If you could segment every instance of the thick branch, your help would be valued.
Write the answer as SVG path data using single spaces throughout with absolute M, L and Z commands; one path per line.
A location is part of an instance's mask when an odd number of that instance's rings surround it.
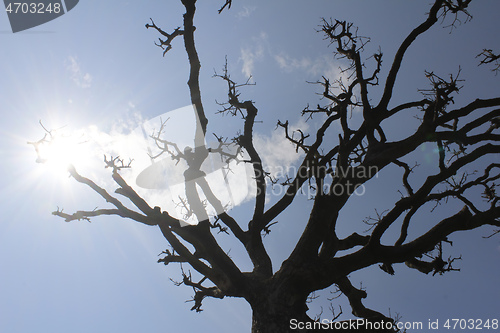
M 148 218 L 148 217 L 132 211 L 125 211 L 117 209 L 97 209 L 90 211 L 78 211 L 72 214 L 68 214 L 59 209 L 56 211 L 52 212 L 52 215 L 58 216 L 64 218 L 66 222 L 70 222 L 76 220 L 85 220 L 90 222 L 90 218 L 93 217 L 107 215 L 115 215 L 120 217 L 133 219 L 135 221 L 148 225 L 155 225 Z
M 442 0 L 437 0 L 431 8 L 429 12 L 428 17 L 425 22 L 424 22 L 412 31 L 405 39 L 397 51 L 387 78 L 383 94 L 379 103 L 376 108 L 378 110 L 386 110 L 392 96 L 395 83 L 404 56 L 407 50 L 417 37 L 421 34 L 425 32 L 437 22 L 438 18 L 438 13 L 442 6 L 443 2 Z
M 195 138 L 195 143 L 196 147 L 204 146 L 204 137 L 206 132 L 208 121 L 205 115 L 201 98 L 201 94 L 199 84 L 199 76 L 201 65 L 195 46 L 194 35 L 195 28 L 193 24 L 193 20 L 196 8 L 195 6 L 196 0 L 182 0 L 187 12 L 184 15 L 184 38 L 185 48 L 188 56 L 190 67 L 190 73 L 188 83 L 191 96 L 191 101 L 194 107 L 201 127 L 201 131 L 197 131 L 197 138 Z M 199 132 L 203 134 L 198 134 Z
M 370 236 L 362 236 L 355 232 L 346 238 L 338 241 L 338 249 L 339 251 L 346 250 L 350 249 L 356 246 L 363 246 L 367 244 L 369 240 Z
M 456 160 L 445 169 L 435 175 L 429 176 L 419 190 L 415 192 L 415 194 L 405 198 L 403 198 L 396 203 L 394 208 L 388 213 L 384 217 L 377 225 L 372 233 L 370 244 L 375 247 L 379 242 L 383 234 L 389 227 L 404 211 L 413 207 L 422 205 L 425 202 L 428 195 L 436 185 L 452 176 L 462 167 L 470 163 L 487 154 L 496 154 L 500 153 L 500 146 L 496 146 L 491 144 L 485 144 L 472 152 Z
M 70 175 L 77 181 L 88 186 L 96 192 L 108 202 L 112 204 L 116 207 L 119 214 L 115 214 L 123 217 L 127 217 L 142 223 L 150 225 L 156 225 L 155 221 L 148 220 L 145 216 L 138 213 L 127 208 L 117 199 L 112 196 L 104 189 L 100 187 L 91 180 L 80 175 L 71 164 L 68 168 Z M 107 215 L 113 211 L 109 210 L 101 211 Z M 68 216 L 63 216 L 61 217 L 68 218 Z M 56 215 L 61 216 L 60 214 L 53 214 Z
M 450 111 L 447 113 L 439 117 L 436 121 L 436 125 L 441 126 L 452 120 L 460 118 L 466 116 L 470 114 L 474 111 L 478 109 L 497 106 L 500 106 L 500 96 L 499 98 L 483 99 L 477 99 L 470 103 L 464 107 Z
M 383 246 L 381 245 L 376 248 L 366 246 L 354 253 L 337 258 L 333 258 L 322 263 L 325 264 L 315 273 L 320 276 L 310 283 L 317 283 L 316 288 L 323 288 L 333 283 L 337 283 L 341 277 L 345 277 L 352 272 L 379 263 L 389 264 L 409 261 L 431 251 L 441 242 L 447 239 L 449 235 L 457 231 L 472 230 L 484 225 L 500 226 L 500 207 L 493 207 L 485 211 L 473 215 L 465 206 L 461 211 L 454 215 L 439 222 L 431 229 L 416 239 L 406 244 L 399 246 Z
M 433 249 L 439 242 L 444 240 L 451 234 L 457 231 L 471 230 L 484 225 L 500 226 L 498 219 L 500 216 L 500 207 L 495 207 L 483 212 L 478 213 L 473 215 L 466 206 L 460 212 L 450 217 L 443 220 L 426 233 L 414 240 L 397 248 L 389 247 L 380 252 L 382 256 L 389 258 L 393 262 L 402 262 L 421 255 Z
M 353 287 L 351 283 L 347 277 L 341 279 L 336 283 L 339 288 L 347 297 L 352 308 L 352 312 L 354 316 L 369 319 L 383 319 L 391 321 L 393 321 L 378 312 L 365 307 L 362 303 L 362 299 L 367 298 L 367 293 L 363 290 L 358 289 Z

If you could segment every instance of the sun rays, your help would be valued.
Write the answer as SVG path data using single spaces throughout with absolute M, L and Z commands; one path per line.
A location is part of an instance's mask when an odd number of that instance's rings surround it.
M 74 165 L 80 167 L 85 166 L 92 155 L 89 142 L 84 132 L 76 131 L 72 131 L 64 127 L 52 130 L 47 130 L 40 121 L 41 125 L 46 132 L 43 138 L 35 142 L 27 142 L 35 148 L 37 156 L 36 162 L 45 164 L 50 171 L 57 173 L 62 173 L 66 174 L 67 169 L 69 165 Z

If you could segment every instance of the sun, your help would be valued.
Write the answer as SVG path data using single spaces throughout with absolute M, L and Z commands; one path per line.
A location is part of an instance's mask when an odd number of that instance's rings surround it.
M 51 173 L 60 174 L 67 174 L 69 165 L 77 167 L 85 167 L 91 157 L 91 152 L 89 140 L 82 131 L 71 131 L 65 128 L 61 128 L 49 131 L 42 126 L 46 132 L 43 138 L 35 142 L 27 142 L 34 146 L 37 156 L 36 162 L 44 164 Z

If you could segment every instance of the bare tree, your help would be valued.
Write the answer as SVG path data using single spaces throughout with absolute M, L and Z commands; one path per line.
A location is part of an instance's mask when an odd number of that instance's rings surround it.
M 500 175 L 500 163 L 484 163 L 488 156 L 500 153 L 499 141 L 500 97 L 474 100 L 460 107 L 452 106 L 454 95 L 462 88 L 459 74 L 443 78 L 432 72 L 426 72 L 430 86 L 422 91 L 422 99 L 390 107 L 403 57 L 412 43 L 442 18 L 450 16 L 454 23 L 471 16 L 467 11 L 470 0 L 435 0 L 422 23 L 407 36 L 398 48 L 386 77 L 380 78 L 382 52 L 376 53 L 365 62 L 361 57 L 366 40 L 358 35 L 354 25 L 345 21 L 323 20 L 320 31 L 335 48 L 335 55 L 345 59 L 349 65 L 343 69 L 349 81 L 331 81 L 325 77 L 316 82 L 320 87 L 325 104 L 302 110 L 302 116 L 322 119 L 322 123 L 312 136 L 300 130 L 293 132 L 287 121 L 278 123 L 286 138 L 304 155 L 295 173 L 286 179 L 277 180 L 271 177 L 254 145 L 253 130 L 258 109 L 253 102 L 242 98 L 239 88 L 250 83 L 237 84 L 230 76 L 226 66 L 216 76 L 227 84 L 228 101 L 221 103 L 222 113 L 243 117 L 242 132 L 229 143 L 217 136 L 218 146 L 208 148 L 205 142 L 208 121 L 203 106 L 199 84 L 200 64 L 194 40 L 195 0 L 181 0 L 186 9 L 183 26 L 168 33 L 153 22 L 145 25 L 161 35 L 158 44 L 166 55 L 175 39 L 182 37 L 190 65 L 188 88 L 198 121 L 193 148 L 187 147 L 182 151 L 161 129 L 151 136 L 160 152 L 187 163 L 188 167 L 184 174 L 186 198 L 183 203 L 190 214 L 194 214 L 199 222 L 188 226 L 160 207 L 152 207 L 120 176 L 120 170 L 132 166 L 118 158 L 104 158 L 118 187 L 115 193 L 130 200 L 135 207 L 130 209 L 119 199 L 91 180 L 79 174 L 73 166 L 68 170 L 77 182 L 87 185 L 114 207 L 68 214 L 58 210 L 52 213 L 69 221 L 84 220 L 103 215 L 117 215 L 148 225 L 157 225 L 170 246 L 159 261 L 165 264 L 180 263 L 183 279 L 178 283 L 194 289 L 192 310 L 201 311 L 203 298 L 237 297 L 246 299 L 253 311 L 252 332 L 290 332 L 292 323 L 304 323 L 304 331 L 313 331 L 321 326 L 306 314 L 308 298 L 316 291 L 331 287 L 337 288 L 348 299 L 354 315 L 371 323 L 384 322 L 389 332 L 394 319 L 362 305 L 367 292 L 352 285 L 349 273 L 376 265 L 392 276 L 394 264 L 402 263 L 425 274 L 441 274 L 454 270 L 454 258 L 445 258 L 444 251 L 449 236 L 457 231 L 474 229 L 486 225 L 500 227 L 499 197 L 496 192 Z M 353 233 L 345 238 L 338 238 L 337 231 L 339 214 L 358 187 L 364 185 L 391 164 L 399 167 L 403 193 L 391 208 L 369 221 L 371 228 L 364 234 Z M 255 186 L 255 203 L 250 221 L 235 221 L 211 190 L 201 166 L 210 154 L 218 154 L 226 162 L 236 160 L 249 164 L 253 170 Z M 274 268 L 263 241 L 280 214 L 286 210 L 305 186 L 312 192 L 313 204 L 308 221 L 303 221 L 303 231 L 292 252 L 279 268 Z M 452 199 L 463 202 L 463 208 L 444 219 L 435 222 L 433 227 L 415 238 L 408 239 L 409 226 L 430 203 L 443 204 Z M 440 155 L 435 173 L 423 174 L 422 182 L 412 181 L 412 174 L 423 171 L 404 160 L 423 143 L 434 143 Z M 215 237 L 217 232 L 229 233 L 243 246 L 253 265 L 253 271 L 243 272 L 222 248 Z M 418 127 L 401 140 L 391 141 L 383 121 L 402 114 L 417 115 Z M 272 205 L 266 205 L 266 190 L 269 185 L 285 187 L 284 195 Z M 399 229 L 399 236 L 393 244 L 384 244 L 381 240 L 387 231 Z M 481 52 L 482 64 L 497 61 L 498 57 L 489 49 Z M 383 84 L 382 95 L 376 101 L 369 95 L 371 86 Z M 363 121 L 359 124 L 353 123 L 348 115 L 355 109 L 361 110 Z M 341 132 L 333 139 L 326 134 L 335 122 L 340 124 Z M 338 324 L 342 331 L 354 331 L 349 320 Z M 38 151 L 39 145 L 51 140 L 51 131 L 43 139 L 32 143 Z M 196 280 L 183 264 L 187 265 L 203 276 Z M 226 1 L 218 12 L 231 8 L 231 1 Z M 207 206 L 213 207 L 218 214 L 209 217 Z M 371 331 L 363 325 L 357 331 Z

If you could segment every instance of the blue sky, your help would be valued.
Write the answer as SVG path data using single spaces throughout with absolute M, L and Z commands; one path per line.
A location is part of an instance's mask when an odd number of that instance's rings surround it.
M 250 308 L 243 300 L 205 300 L 202 314 L 189 311 L 192 292 L 188 287 L 175 287 L 168 278 L 180 279 L 179 269 L 174 265 L 166 267 L 156 263 L 157 255 L 168 246 L 158 229 L 111 217 L 68 223 L 49 214 L 59 206 L 68 212 L 105 206 L 95 193 L 70 179 L 63 171 L 35 163 L 35 151 L 25 142 L 37 140 L 44 135 L 39 120 L 48 128 L 60 128 L 94 134 L 105 148 L 132 147 L 130 132 L 143 122 L 188 105 L 190 101 L 187 86 L 187 60 L 180 38 L 164 58 L 154 42 L 159 35 L 143 27 L 151 18 L 168 32 L 181 24 L 183 9 L 179 1 L 81 1 L 71 12 L 51 22 L 24 32 L 12 34 L 6 14 L 0 13 L 1 66 L 0 93 L 2 121 L 0 125 L 1 178 L 0 257 L 0 332 L 7 332 L 223 332 L 250 331 L 251 317 Z M 219 2 L 201 2 L 195 19 L 197 47 L 202 64 L 200 81 L 206 112 L 210 119 L 209 131 L 233 137 L 241 125 L 238 119 L 220 118 L 215 100 L 222 101 L 226 95 L 224 83 L 212 77 L 214 71 L 222 68 L 226 55 L 232 76 L 242 83 L 250 73 L 257 85 L 242 90 L 242 97 L 253 100 L 260 111 L 256 127 L 257 139 L 270 165 L 281 162 L 293 164 L 297 157 L 274 128 L 278 119 L 313 129 L 317 122 L 301 122 L 300 112 L 306 105 L 318 103 L 319 87 L 305 82 L 320 80 L 321 75 L 338 76 L 341 63 L 332 56 L 332 49 L 316 31 L 322 16 L 354 21 L 361 35 L 372 37 L 366 48 L 366 58 L 380 47 L 384 55 L 382 76 L 386 74 L 396 48 L 410 30 L 423 20 L 428 5 L 426 1 L 250 1 L 235 0 L 231 10 L 217 15 Z M 492 229 L 485 228 L 452 236 L 455 245 L 445 254 L 464 257 L 458 264 L 461 271 L 433 277 L 396 265 L 396 276 L 389 276 L 376 267 L 352 274 L 353 285 L 366 287 L 368 294 L 365 304 L 387 315 L 399 313 L 406 322 L 453 318 L 491 319 L 498 315 L 500 292 L 497 283 L 500 271 L 500 242 L 498 237 L 483 239 Z M 419 88 L 426 88 L 425 69 L 444 76 L 456 72 L 461 64 L 464 88 L 456 98 L 458 107 L 478 97 L 486 98 L 498 96 L 500 80 L 485 67 L 477 67 L 475 55 L 485 48 L 500 50 L 498 41 L 500 2 L 489 0 L 471 4 L 470 11 L 474 18 L 451 33 L 449 28 L 434 27 L 414 44 L 405 58 L 393 103 L 420 99 Z M 388 208 L 397 197 L 399 175 L 389 172 L 382 174 L 366 187 L 366 193 L 348 205 L 342 215 L 340 234 L 366 230 L 361 219 Z M 308 214 L 309 201 L 299 196 L 296 206 L 286 211 L 265 241 L 277 269 L 292 247 Z M 430 223 L 461 208 L 453 203 L 421 218 L 414 230 L 426 230 Z M 431 147 L 423 146 L 415 156 L 424 171 L 438 163 Z M 106 186 L 112 184 L 103 174 L 101 154 L 87 171 Z M 236 245 L 223 238 L 224 245 L 244 268 L 250 266 Z M 391 135 L 393 140 L 413 129 L 411 120 L 403 125 L 395 121 Z M 247 224 L 249 203 L 243 203 L 232 210 L 232 215 Z M 310 315 L 328 311 L 327 290 L 311 309 Z M 342 306 L 345 318 L 352 318 L 346 299 L 339 298 L 334 307 Z M 283 154 L 276 156 L 271 148 L 278 146 Z M 138 148 L 129 153 L 147 155 Z

